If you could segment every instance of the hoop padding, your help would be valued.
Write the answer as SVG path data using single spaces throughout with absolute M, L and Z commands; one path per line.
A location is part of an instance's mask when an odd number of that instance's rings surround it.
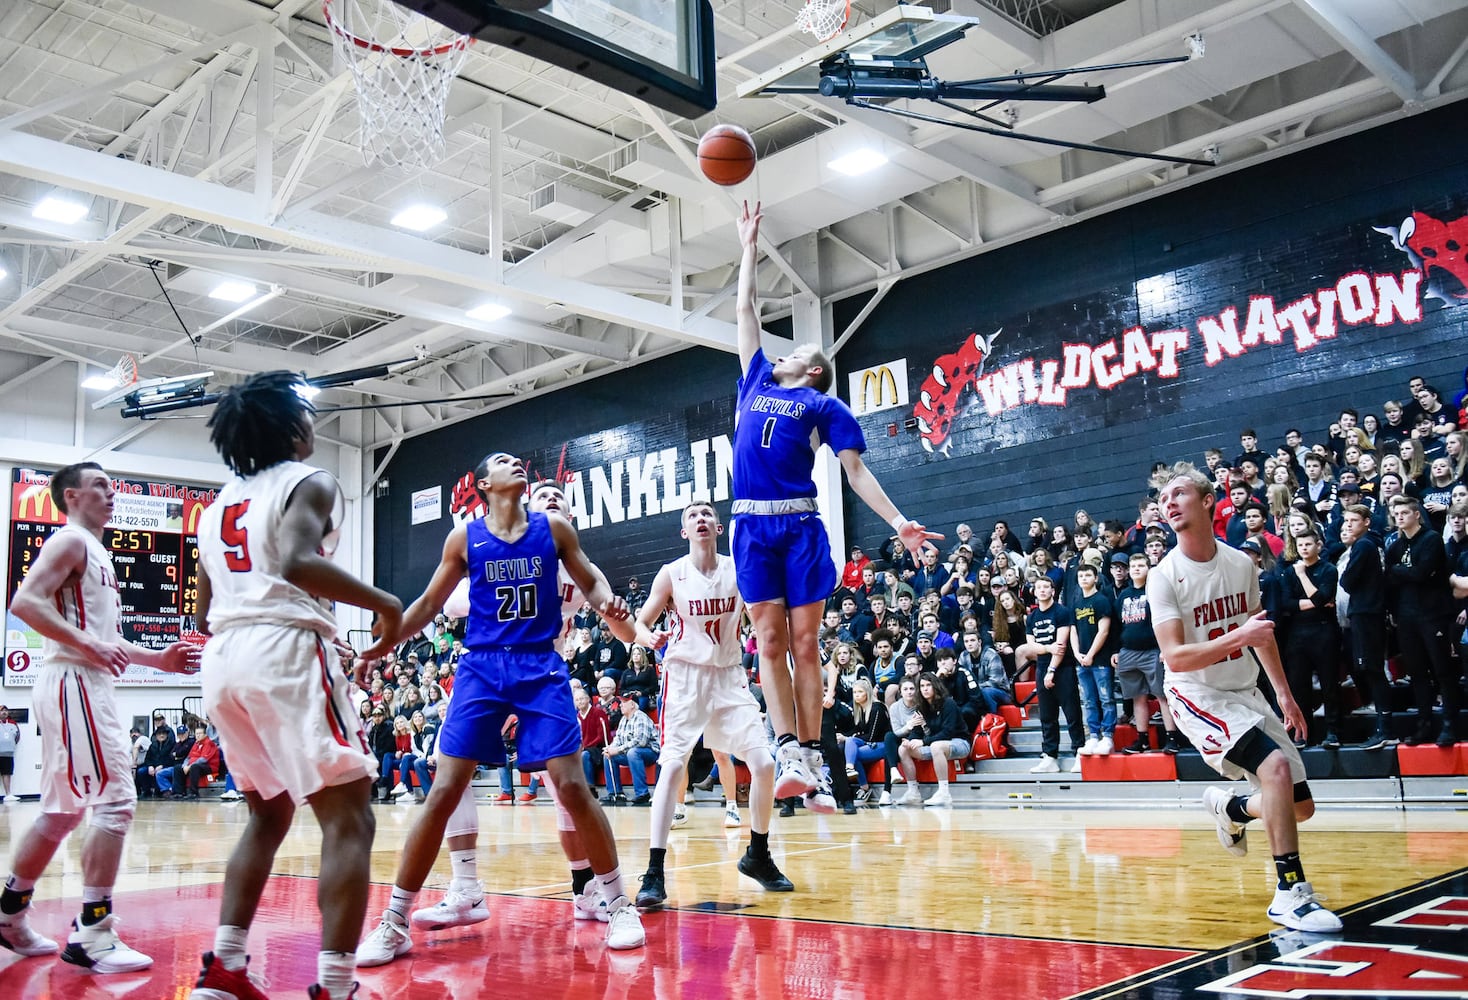
M 361 122 L 359 144 L 367 164 L 378 163 L 408 171 L 426 169 L 443 160 L 445 149 L 443 129 L 446 101 L 473 39 L 386 0 L 323 0 L 323 10 L 338 61 L 348 67 L 354 79 Z
M 796 16 L 796 25 L 803 31 L 813 35 L 822 42 L 832 39 L 846 26 L 850 13 L 850 0 L 808 0 Z

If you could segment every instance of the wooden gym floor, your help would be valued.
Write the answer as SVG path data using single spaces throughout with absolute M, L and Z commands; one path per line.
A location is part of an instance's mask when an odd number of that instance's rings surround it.
M 567 867 L 557 845 L 553 807 L 539 804 L 481 806 L 480 873 L 491 896 L 491 919 L 481 925 L 415 937 L 415 951 L 388 967 L 361 971 L 359 1000 L 500 997 L 757 998 L 956 997 L 973 994 L 981 982 L 1029 997 L 1176 997 L 1230 977 L 1250 979 L 1249 995 L 1314 996 L 1322 962 L 1350 960 L 1354 996 L 1468 996 L 1468 825 L 1463 811 L 1322 809 L 1303 831 L 1307 875 L 1348 924 L 1344 936 L 1318 938 L 1281 931 L 1266 919 L 1273 865 L 1256 824 L 1250 857 L 1238 861 L 1224 853 L 1202 808 L 1131 808 L 1124 811 L 958 807 L 864 809 L 858 816 L 776 818 L 771 848 L 798 891 L 768 895 L 734 870 L 749 829 L 725 830 L 722 810 L 711 803 L 694 807 L 691 824 L 672 832 L 668 858 L 669 910 L 644 915 L 649 945 L 639 952 L 607 953 L 601 925 L 572 925 Z M 12 1000 L 188 997 L 201 952 L 211 946 L 224 863 L 246 816 L 245 806 L 207 799 L 201 803 L 143 802 L 129 839 L 116 899 L 124 941 L 156 959 L 152 971 L 97 977 L 52 959 L 21 959 L 0 950 L 0 999 Z M 317 942 L 314 875 L 321 844 L 310 816 L 304 813 L 284 846 L 250 943 L 254 967 L 271 981 L 271 996 L 301 996 L 314 977 Z M 80 897 L 79 837 L 72 837 L 37 888 L 33 922 L 45 934 L 61 937 Z M 371 924 L 380 912 L 415 805 L 378 806 Z M 648 809 L 611 808 L 630 892 L 646 864 Z M 0 857 L 36 816 L 37 804 L 0 805 Z M 448 877 L 444 854 L 422 898 L 430 904 Z M 1255 988 L 1286 976 L 1284 991 Z

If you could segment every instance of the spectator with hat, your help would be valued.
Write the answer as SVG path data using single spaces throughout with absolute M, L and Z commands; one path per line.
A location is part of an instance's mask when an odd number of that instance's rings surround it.
M 177 774 L 177 769 L 187 761 L 194 744 L 194 739 L 187 726 L 182 724 L 176 727 L 174 744 L 170 749 L 164 766 L 158 768 L 153 776 L 162 798 L 174 798 L 174 779 Z M 180 795 L 184 789 L 179 788 Z
M 854 590 L 862 584 L 862 570 L 871 564 L 870 558 L 865 555 L 860 545 L 852 544 L 850 551 L 850 558 L 843 568 L 840 585 L 848 590 Z
M 645 774 L 648 767 L 656 765 L 660 749 L 659 727 L 639 708 L 635 697 L 621 697 L 619 706 L 622 720 L 618 725 L 612 741 L 605 747 L 604 754 L 607 795 L 601 800 L 606 804 L 625 804 L 619 772 L 620 766 L 627 766 L 631 772 L 634 792 L 633 806 L 650 806 L 651 796 Z

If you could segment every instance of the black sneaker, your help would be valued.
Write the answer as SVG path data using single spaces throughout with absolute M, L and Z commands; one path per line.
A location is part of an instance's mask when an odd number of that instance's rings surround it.
M 1167 733 L 1166 744 L 1163 748 L 1164 752 L 1170 755 L 1176 755 L 1188 748 L 1179 732 L 1174 730 Z
M 1340 749 L 1341 743 L 1339 737 L 1333 731 L 1329 731 L 1325 736 L 1320 745 L 1324 748 L 1329 749 Z
M 1149 740 L 1145 737 L 1139 735 L 1137 739 L 1130 744 L 1120 749 L 1121 753 L 1131 755 L 1149 752 L 1150 750 Z
M 755 857 L 748 849 L 738 862 L 738 869 L 741 873 L 759 882 L 765 890 L 775 892 L 794 892 L 794 886 L 778 868 L 772 857 L 767 853 L 760 857 Z
M 1433 742 L 1437 726 L 1431 722 L 1418 724 L 1411 735 L 1404 742 L 1409 746 L 1416 746 Z
M 846 815 L 857 815 L 858 811 L 854 802 L 849 801 L 842 803 L 841 808 L 842 813 Z
M 638 909 L 657 908 L 663 906 L 667 899 L 664 872 L 650 869 L 643 874 L 641 885 L 635 899 L 635 904 Z
M 1446 748 L 1454 746 L 1458 742 L 1457 727 L 1450 723 L 1443 724 L 1443 726 L 1437 738 L 1436 743 L 1439 747 Z
M 1395 744 L 1395 740 L 1390 739 L 1383 731 L 1379 730 L 1362 744 L 1361 743 L 1360 749 L 1368 751 L 1378 751 Z
M 652 797 L 650 793 L 645 793 L 640 795 L 636 795 L 631 802 L 631 805 L 642 807 L 651 805 Z
M 795 812 L 795 808 L 794 801 L 790 799 L 783 799 L 781 803 L 778 815 L 783 818 L 789 818 L 794 816 Z

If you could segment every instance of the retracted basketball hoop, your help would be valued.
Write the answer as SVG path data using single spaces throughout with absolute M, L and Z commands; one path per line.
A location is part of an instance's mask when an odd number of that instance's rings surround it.
M 850 0 L 808 0 L 796 15 L 796 24 L 801 30 L 814 36 L 818 41 L 825 42 L 835 37 L 847 24 L 850 14 Z
M 473 39 L 386 0 L 323 0 L 323 13 L 331 33 L 336 56 L 352 73 L 358 98 L 361 125 L 359 143 L 367 163 L 379 162 L 403 170 L 426 169 L 444 157 L 443 123 L 448 95 Z

